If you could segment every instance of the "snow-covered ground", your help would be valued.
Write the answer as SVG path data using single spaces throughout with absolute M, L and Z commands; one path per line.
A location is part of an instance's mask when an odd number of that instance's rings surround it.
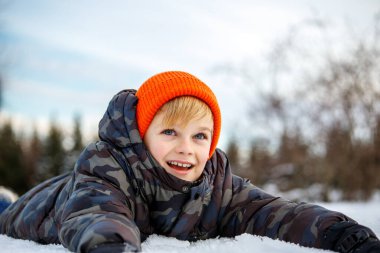
M 328 251 L 314 249 L 297 246 L 297 245 L 255 236 L 244 234 L 232 239 L 223 238 L 217 239 L 211 239 L 204 241 L 199 241 L 195 243 L 190 243 L 186 241 L 180 241 L 173 238 L 169 238 L 155 235 L 150 236 L 142 245 L 143 253 L 200 253 L 223 253 L 238 252 L 243 253 L 247 252 L 288 253 L 323 253 Z M 329 203 L 318 203 L 321 205 L 333 210 L 340 211 L 353 218 L 362 224 L 368 226 L 373 229 L 376 234 L 380 237 L 380 202 L 377 198 L 370 202 L 357 202 L 351 203 L 347 202 Z M 69 251 L 60 245 L 40 245 L 34 242 L 10 238 L 0 234 L 1 253 L 67 253 Z

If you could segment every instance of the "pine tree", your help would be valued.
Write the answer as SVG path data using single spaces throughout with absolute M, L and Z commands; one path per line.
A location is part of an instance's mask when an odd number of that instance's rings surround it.
M 248 173 L 247 176 L 255 184 L 261 186 L 265 184 L 270 178 L 271 172 L 272 159 L 271 155 L 269 151 L 265 140 L 262 140 L 258 142 L 252 142 L 250 148 L 247 166 L 246 173 Z
M 27 185 L 26 174 L 23 165 L 22 159 L 23 155 L 21 146 L 20 142 L 16 137 L 11 123 L 7 121 L 0 129 L 0 185 L 8 187 L 20 194 L 24 193 L 27 189 Z
M 282 175 L 282 190 L 289 190 L 295 188 L 301 188 L 309 186 L 315 179 L 313 173 L 308 165 L 309 159 L 309 147 L 305 144 L 300 132 L 296 128 L 291 135 L 290 131 L 284 130 L 284 131 L 281 137 L 279 147 L 277 151 L 277 159 L 276 163 L 277 167 L 275 173 L 278 175 Z
M 76 115 L 74 119 L 74 129 L 73 138 L 74 144 L 72 150 L 73 151 L 77 152 L 81 152 L 83 148 L 83 143 L 81 129 L 81 119 L 80 115 Z
M 234 173 L 239 174 L 241 173 L 240 169 L 239 156 L 239 149 L 235 139 L 233 138 L 231 138 L 228 145 L 227 150 L 226 148 L 226 153 L 232 169 Z
M 42 154 L 42 144 L 37 132 L 34 128 L 33 134 L 30 140 L 28 141 L 24 151 L 24 166 L 26 170 L 27 174 L 27 184 L 29 189 L 36 185 L 38 182 L 38 178 L 37 173 L 38 175 L 39 167 L 41 162 Z
M 77 115 L 74 118 L 74 128 L 72 138 L 73 142 L 73 146 L 67 154 L 66 159 L 66 165 L 64 168 L 64 172 L 72 171 L 78 158 L 84 147 L 83 144 L 82 138 L 81 127 L 80 123 L 81 123 L 80 117 L 81 116 Z
M 354 147 L 350 133 L 351 132 L 344 127 L 337 123 L 331 127 L 328 132 L 326 144 L 326 152 L 325 157 L 326 163 L 326 167 L 331 173 L 329 185 L 342 190 L 343 192 L 343 198 L 347 200 L 351 200 L 355 199 L 355 192 L 359 189 L 361 173 L 354 174 L 357 163 L 357 156 L 354 151 Z
M 65 161 L 65 151 L 62 144 L 63 140 L 63 136 L 61 130 L 56 126 L 54 122 L 52 122 L 50 128 L 48 136 L 45 141 L 44 146 L 42 168 L 41 166 L 42 171 L 40 171 L 40 180 L 44 180 L 51 177 L 56 176 L 62 173 L 64 169 Z

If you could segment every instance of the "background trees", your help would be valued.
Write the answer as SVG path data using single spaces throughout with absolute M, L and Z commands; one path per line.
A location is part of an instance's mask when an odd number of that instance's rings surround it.
M 51 122 L 49 133 L 46 137 L 41 137 L 35 129 L 31 137 L 17 136 L 10 120 L 4 124 L 0 124 L 0 185 L 8 187 L 21 194 L 44 180 L 58 175 L 65 172 L 72 170 L 76 159 L 83 148 L 80 121 L 80 117 L 76 116 L 74 120 L 74 127 L 72 137 L 72 146 L 64 147 L 64 138 L 68 138 L 63 131 L 55 122 Z
M 275 126 L 269 135 L 277 135 L 268 139 L 272 142 L 269 160 L 265 165 L 256 163 L 254 159 L 249 161 L 247 168 L 258 171 L 249 175 L 253 181 L 263 185 L 271 181 L 282 190 L 307 187 L 318 182 L 324 189 L 318 193 L 321 199 L 328 200 L 332 189 L 339 189 L 342 193 L 342 198 L 347 200 L 368 199 L 376 189 L 380 188 L 379 143 L 380 89 L 379 16 L 375 17 L 372 31 L 364 36 L 347 33 L 347 40 L 337 41 L 330 37 L 327 24 L 318 18 L 292 28 L 287 36 L 278 42 L 269 55 L 268 72 L 272 74 L 267 78 L 265 89 L 255 91 L 258 95 L 247 102 L 251 113 L 252 125 L 256 126 L 263 122 L 270 126 Z M 253 71 L 244 75 L 250 77 L 254 76 L 254 71 L 245 66 L 238 71 Z M 263 170 L 271 176 L 263 181 L 260 174 Z M 252 85 L 252 79 L 245 80 L 248 85 Z M 254 146 L 251 152 L 256 153 Z
M 0 129 L 0 185 L 11 186 L 18 193 L 22 193 L 28 189 L 26 173 L 23 162 L 22 157 L 22 149 L 21 144 L 19 140 L 16 136 L 13 130 L 11 122 L 6 122 Z

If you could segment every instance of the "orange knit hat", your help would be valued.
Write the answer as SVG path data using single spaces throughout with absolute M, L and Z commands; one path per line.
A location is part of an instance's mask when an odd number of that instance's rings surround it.
M 148 128 L 156 113 L 165 103 L 174 98 L 182 96 L 193 96 L 205 102 L 210 108 L 213 115 L 214 124 L 213 134 L 209 156 L 210 158 L 215 151 L 220 134 L 221 126 L 221 112 L 216 97 L 212 91 L 207 85 L 197 78 L 189 73 L 178 71 L 170 71 L 157 74 L 145 81 L 136 92 L 138 99 L 136 113 L 138 128 L 142 139 L 143 138 Z

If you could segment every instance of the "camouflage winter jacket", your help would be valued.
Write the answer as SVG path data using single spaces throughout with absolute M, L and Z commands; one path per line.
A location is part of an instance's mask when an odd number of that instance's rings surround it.
M 233 175 L 228 160 L 222 151 L 217 150 L 207 163 L 201 179 L 192 183 L 177 178 L 165 172 L 147 151 L 138 132 L 135 117 L 135 108 L 137 101 L 134 90 L 125 90 L 116 95 L 111 101 L 105 114 L 99 124 L 99 133 L 100 141 L 90 144 L 81 154 L 72 173 L 59 176 L 44 182 L 29 191 L 0 215 L 0 232 L 16 238 L 28 239 L 41 243 L 61 243 L 70 250 L 76 252 L 107 252 L 140 251 L 142 241 L 152 234 L 163 235 L 191 241 L 221 236 L 231 237 L 244 233 L 266 236 L 311 247 L 323 247 L 323 236 L 327 228 L 337 222 L 351 220 L 341 213 L 333 212 L 316 205 L 294 203 L 278 197 L 271 196 L 253 185 L 249 181 Z

